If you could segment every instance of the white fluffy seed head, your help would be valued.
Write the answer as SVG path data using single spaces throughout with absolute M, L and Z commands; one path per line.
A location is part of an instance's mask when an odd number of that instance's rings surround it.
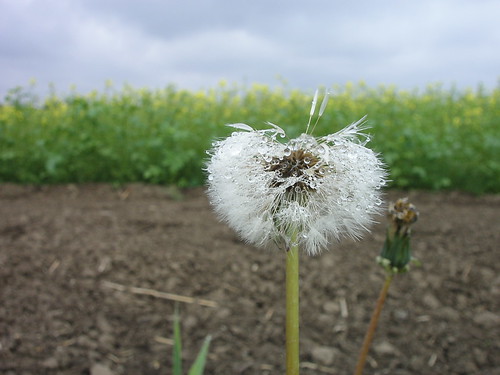
M 285 131 L 272 123 L 273 129 L 257 130 L 243 124 L 233 126 L 242 131 L 236 131 L 226 139 L 214 142 L 206 168 L 208 176 L 208 195 L 216 213 L 246 241 L 260 247 L 277 245 L 283 249 L 291 245 L 292 233 L 297 233 L 298 246 L 310 255 L 315 255 L 343 236 L 359 238 L 372 222 L 372 216 L 381 210 L 380 188 L 386 184 L 386 174 L 381 162 L 373 151 L 365 147 L 368 138 L 360 138 L 359 128 L 363 119 L 337 133 L 319 138 L 304 134 L 285 143 L 279 142 L 278 137 L 284 137 Z

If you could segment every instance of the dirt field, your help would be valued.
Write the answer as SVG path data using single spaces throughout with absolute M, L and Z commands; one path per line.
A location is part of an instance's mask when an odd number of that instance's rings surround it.
M 243 243 L 213 215 L 202 189 L 179 192 L 160 187 L 136 185 L 116 188 L 107 185 L 61 186 L 39 188 L 0 184 L 0 374 L 47 374 L 170 374 L 172 322 L 175 303 L 160 292 L 196 298 L 195 303 L 179 303 L 183 330 L 185 369 L 191 364 L 206 334 L 213 336 L 205 374 L 284 374 L 284 254 L 256 249 Z M 396 278 L 390 290 L 364 374 L 500 374 L 500 196 L 473 197 L 456 193 L 441 194 L 417 192 L 404 193 L 389 191 L 388 200 L 408 195 L 422 214 L 414 229 L 413 242 L 414 255 L 422 261 L 422 266 Z M 384 274 L 374 261 L 383 241 L 385 218 L 380 216 L 381 223 L 360 242 L 346 240 L 321 256 L 301 258 L 301 374 L 351 374 Z

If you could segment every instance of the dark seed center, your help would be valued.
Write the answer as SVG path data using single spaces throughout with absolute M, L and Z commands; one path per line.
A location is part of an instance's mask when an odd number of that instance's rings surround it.
M 269 164 L 267 170 L 271 171 L 278 172 L 279 178 L 272 182 L 272 186 L 275 187 L 282 185 L 285 179 L 293 177 L 301 177 L 305 172 L 305 171 L 318 164 L 319 160 L 315 155 L 307 151 L 301 149 L 290 152 L 290 155 L 279 158 L 273 158 Z M 287 188 L 287 190 L 297 187 L 308 190 L 312 188 L 309 185 L 299 180 L 296 184 Z M 319 176 L 316 170 L 313 176 Z

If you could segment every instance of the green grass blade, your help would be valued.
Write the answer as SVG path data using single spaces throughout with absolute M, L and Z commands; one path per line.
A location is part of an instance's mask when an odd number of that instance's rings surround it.
M 181 332 L 179 318 L 178 308 L 176 306 L 174 316 L 174 335 L 173 358 L 173 370 L 172 375 L 182 375 L 182 351 Z
M 211 336 L 207 336 L 205 339 L 201 349 L 199 353 L 188 374 L 189 375 L 202 375 L 203 373 L 207 355 L 208 353 L 208 348 L 211 340 Z

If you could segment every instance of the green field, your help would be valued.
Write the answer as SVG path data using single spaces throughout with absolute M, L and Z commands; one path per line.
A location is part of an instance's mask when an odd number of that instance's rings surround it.
M 204 184 L 203 164 L 207 157 L 206 152 L 215 138 L 228 135 L 233 130 L 223 125 L 242 121 L 256 128 L 265 128 L 268 120 L 283 127 L 292 138 L 305 130 L 313 93 L 282 88 L 274 89 L 260 85 L 248 87 L 222 84 L 214 89 L 196 92 L 183 90 L 171 86 L 158 90 L 124 87 L 118 90 L 109 87 L 102 92 L 94 92 L 85 95 L 73 93 L 63 97 L 54 94 L 42 101 L 38 100 L 26 89 L 13 89 L 0 105 L 0 182 L 31 184 L 98 182 L 122 183 L 141 182 L 176 185 L 182 187 Z M 315 130 L 315 136 L 334 132 L 367 114 L 372 140 L 369 145 L 380 153 L 390 172 L 391 186 L 405 188 L 461 190 L 476 193 L 500 193 L 500 88 L 467 90 L 445 89 L 438 85 L 432 85 L 423 90 L 404 91 L 393 87 L 368 87 L 361 83 L 331 88 L 332 96 L 324 115 Z

